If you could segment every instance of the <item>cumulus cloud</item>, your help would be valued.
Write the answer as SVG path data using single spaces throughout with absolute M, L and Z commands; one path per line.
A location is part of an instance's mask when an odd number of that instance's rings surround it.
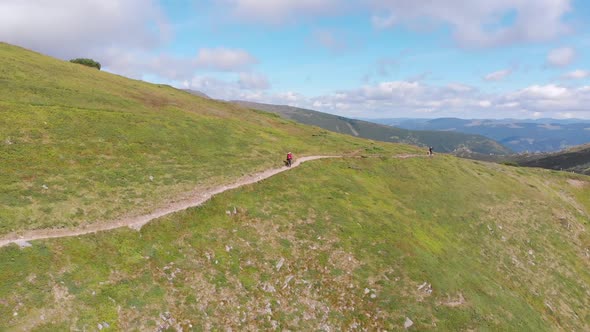
M 484 80 L 487 81 L 500 81 L 504 79 L 509 76 L 512 72 L 510 69 L 503 69 L 505 70 L 496 71 L 488 74 L 484 76 Z
M 253 73 L 243 72 L 245 73 L 240 73 L 239 78 L 237 82 L 240 89 L 247 90 L 265 90 L 270 88 L 270 84 L 267 77 L 263 74 Z
M 234 16 L 240 19 L 257 23 L 280 24 L 298 19 L 311 17 L 319 15 L 332 15 L 342 9 L 343 1 L 335 0 L 274 0 L 270 1 L 266 0 L 221 0 L 221 5 L 229 7 Z
M 485 93 L 472 86 L 457 83 L 453 83 L 440 86 L 408 81 L 392 81 L 364 85 L 354 89 L 339 90 L 319 96 L 306 96 L 293 91 L 275 92 L 268 90 L 242 90 L 237 82 L 220 80 L 204 77 L 198 77 L 189 82 L 188 87 L 202 91 L 216 98 L 230 100 L 244 100 L 275 104 L 283 104 L 351 117 L 418 117 L 422 116 L 435 117 L 488 118 L 510 117 L 516 118 L 565 117 L 590 118 L 590 111 L 586 108 L 590 101 L 590 85 L 575 88 L 552 84 L 531 86 L 505 93 Z
M 406 25 L 412 28 L 421 29 L 428 25 L 445 24 L 451 27 L 455 38 L 462 46 L 487 47 L 520 42 L 549 40 L 569 31 L 569 27 L 563 22 L 563 16 L 571 10 L 570 0 L 483 0 L 475 1 L 453 0 L 432 1 L 426 0 L 370 0 L 369 2 L 374 10 L 373 23 L 376 28 L 384 29 L 399 25 Z
M 584 79 L 590 77 L 590 71 L 578 69 L 577 70 L 571 71 L 563 75 L 562 74 L 562 78 L 569 79 Z
M 200 68 L 205 68 L 226 71 L 234 71 L 246 68 L 258 62 L 256 58 L 246 51 L 241 49 L 213 48 L 215 49 L 205 48 L 199 50 L 197 57 L 195 61 L 195 65 Z
M 149 49 L 157 46 L 170 37 L 171 31 L 156 0 L 89 0 L 85 1 L 69 0 L 48 1 L 44 0 L 1 0 L 0 5 L 0 40 L 11 43 L 65 59 L 76 57 L 95 57 L 102 54 L 104 49 L 114 48 L 139 49 Z
M 176 81 L 182 81 L 191 79 L 198 72 L 241 72 L 250 68 L 257 62 L 256 58 L 245 50 L 237 49 L 227 49 L 223 48 L 211 49 L 207 48 L 199 50 L 195 56 L 179 56 L 165 53 L 154 56 L 142 52 L 125 50 L 114 48 L 104 50 L 101 60 L 106 70 L 130 77 L 141 78 L 145 75 L 154 75 L 164 79 Z
M 266 92 L 271 86 L 266 76 L 260 73 L 244 72 L 238 74 L 236 79 L 221 79 L 214 76 L 202 75 L 196 75 L 189 79 L 185 79 L 181 84 L 183 88 L 191 89 L 200 91 L 216 99 L 229 100 L 268 101 L 269 96 Z
M 568 88 L 559 86 L 552 84 L 547 85 L 534 85 L 520 90 L 516 92 L 509 95 L 511 99 L 526 100 L 556 99 L 563 99 L 571 96 L 571 92 Z
M 576 55 L 576 51 L 570 47 L 564 47 L 560 48 L 554 49 L 550 51 L 547 57 L 547 64 L 558 67 L 562 67 L 566 66 L 570 64 L 574 61 Z
M 495 94 L 485 93 L 471 86 L 456 83 L 439 86 L 403 81 L 392 81 L 366 85 L 355 89 L 339 90 L 322 96 L 308 97 L 293 92 L 281 94 L 258 94 L 255 101 L 284 104 L 352 117 L 412 117 L 416 116 L 443 117 L 450 116 L 468 118 L 486 118 L 509 117 L 523 118 L 562 117 L 568 113 L 570 117 L 590 118 L 590 112 L 586 106 L 590 101 L 590 86 L 575 88 L 566 87 L 553 84 L 545 85 L 534 85 L 507 93 Z
M 355 10 L 371 13 L 373 25 L 378 29 L 385 29 L 399 25 L 405 25 L 417 30 L 432 29 L 441 23 L 450 26 L 457 42 L 463 46 L 476 47 L 485 47 L 522 42 L 534 42 L 551 40 L 572 30 L 563 17 L 571 10 L 571 0 L 480 0 L 476 1 L 450 0 L 433 1 L 429 0 L 309 0 L 217 0 L 224 8 L 228 8 L 235 17 L 255 23 L 280 24 L 301 20 L 308 20 L 323 16 L 334 16 L 343 12 Z
M 587 106 L 590 101 L 590 87 L 586 86 L 571 88 L 551 84 L 542 86 L 536 85 L 519 90 L 500 97 L 501 100 L 517 103 L 519 107 L 534 112 L 538 112 L 547 116 L 559 116 L 567 113 L 572 114 L 576 114 L 576 117 L 585 118 L 590 118 L 590 111 L 588 111 Z

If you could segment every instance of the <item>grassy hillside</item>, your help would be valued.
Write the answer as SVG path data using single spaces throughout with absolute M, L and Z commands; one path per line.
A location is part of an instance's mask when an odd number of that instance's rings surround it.
M 359 137 L 367 138 L 381 141 L 403 143 L 421 146 L 432 146 L 435 151 L 448 153 L 460 149 L 483 154 L 505 154 L 512 153 L 509 149 L 490 139 L 478 135 L 439 131 L 423 131 L 402 129 L 360 120 L 356 120 L 320 112 L 287 106 L 265 104 L 241 101 L 235 103 L 251 108 L 263 110 L 278 114 L 285 118 L 294 120 L 301 123 L 317 126 L 331 131 Z
M 432 158 L 399 159 L 384 157 L 316 161 L 256 184 L 217 196 L 204 206 L 166 217 L 137 232 L 125 229 L 81 237 L 35 242 L 33 247 L 20 249 L 15 245 L 0 249 L 0 322 L 0 329 L 33 329 L 46 331 L 91 328 L 108 325 L 113 330 L 172 328 L 256 330 L 261 329 L 320 330 L 376 329 L 401 330 L 408 318 L 413 322 L 412 329 L 455 330 L 511 330 L 515 331 L 586 330 L 590 329 L 590 178 L 571 174 L 510 167 L 439 156 Z M 391 152 L 386 145 L 370 149 L 384 156 Z
M 20 230 L 53 227 L 65 227 L 146 212 L 196 187 L 202 188 L 255 171 L 279 165 L 289 149 L 297 156 L 321 152 L 326 154 L 355 149 L 361 140 L 295 124 L 273 115 L 195 96 L 168 86 L 150 84 L 121 77 L 76 64 L 61 61 L 0 42 L 0 166 L 0 235 Z

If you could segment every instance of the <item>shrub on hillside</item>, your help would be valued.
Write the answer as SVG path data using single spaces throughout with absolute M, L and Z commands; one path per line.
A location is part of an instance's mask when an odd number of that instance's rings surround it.
M 504 161 L 500 163 L 507 166 L 519 167 L 520 165 L 517 163 L 513 161 Z
M 101 64 L 98 62 L 92 59 L 84 58 L 78 58 L 70 60 L 70 62 L 75 63 L 81 64 L 89 67 L 93 67 L 99 69 L 100 71 L 101 67 Z

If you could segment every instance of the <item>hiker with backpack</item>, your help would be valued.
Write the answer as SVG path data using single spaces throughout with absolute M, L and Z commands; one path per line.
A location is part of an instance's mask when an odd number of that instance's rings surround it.
M 291 152 L 288 152 L 287 157 L 286 164 L 289 168 L 290 166 L 291 168 L 293 156 Z

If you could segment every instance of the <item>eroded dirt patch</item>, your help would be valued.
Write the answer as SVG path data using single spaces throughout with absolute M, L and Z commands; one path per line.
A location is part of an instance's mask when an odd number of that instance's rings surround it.
M 567 182 L 572 186 L 576 188 L 584 188 L 588 186 L 589 184 L 588 182 L 580 180 L 574 179 L 568 179 Z

